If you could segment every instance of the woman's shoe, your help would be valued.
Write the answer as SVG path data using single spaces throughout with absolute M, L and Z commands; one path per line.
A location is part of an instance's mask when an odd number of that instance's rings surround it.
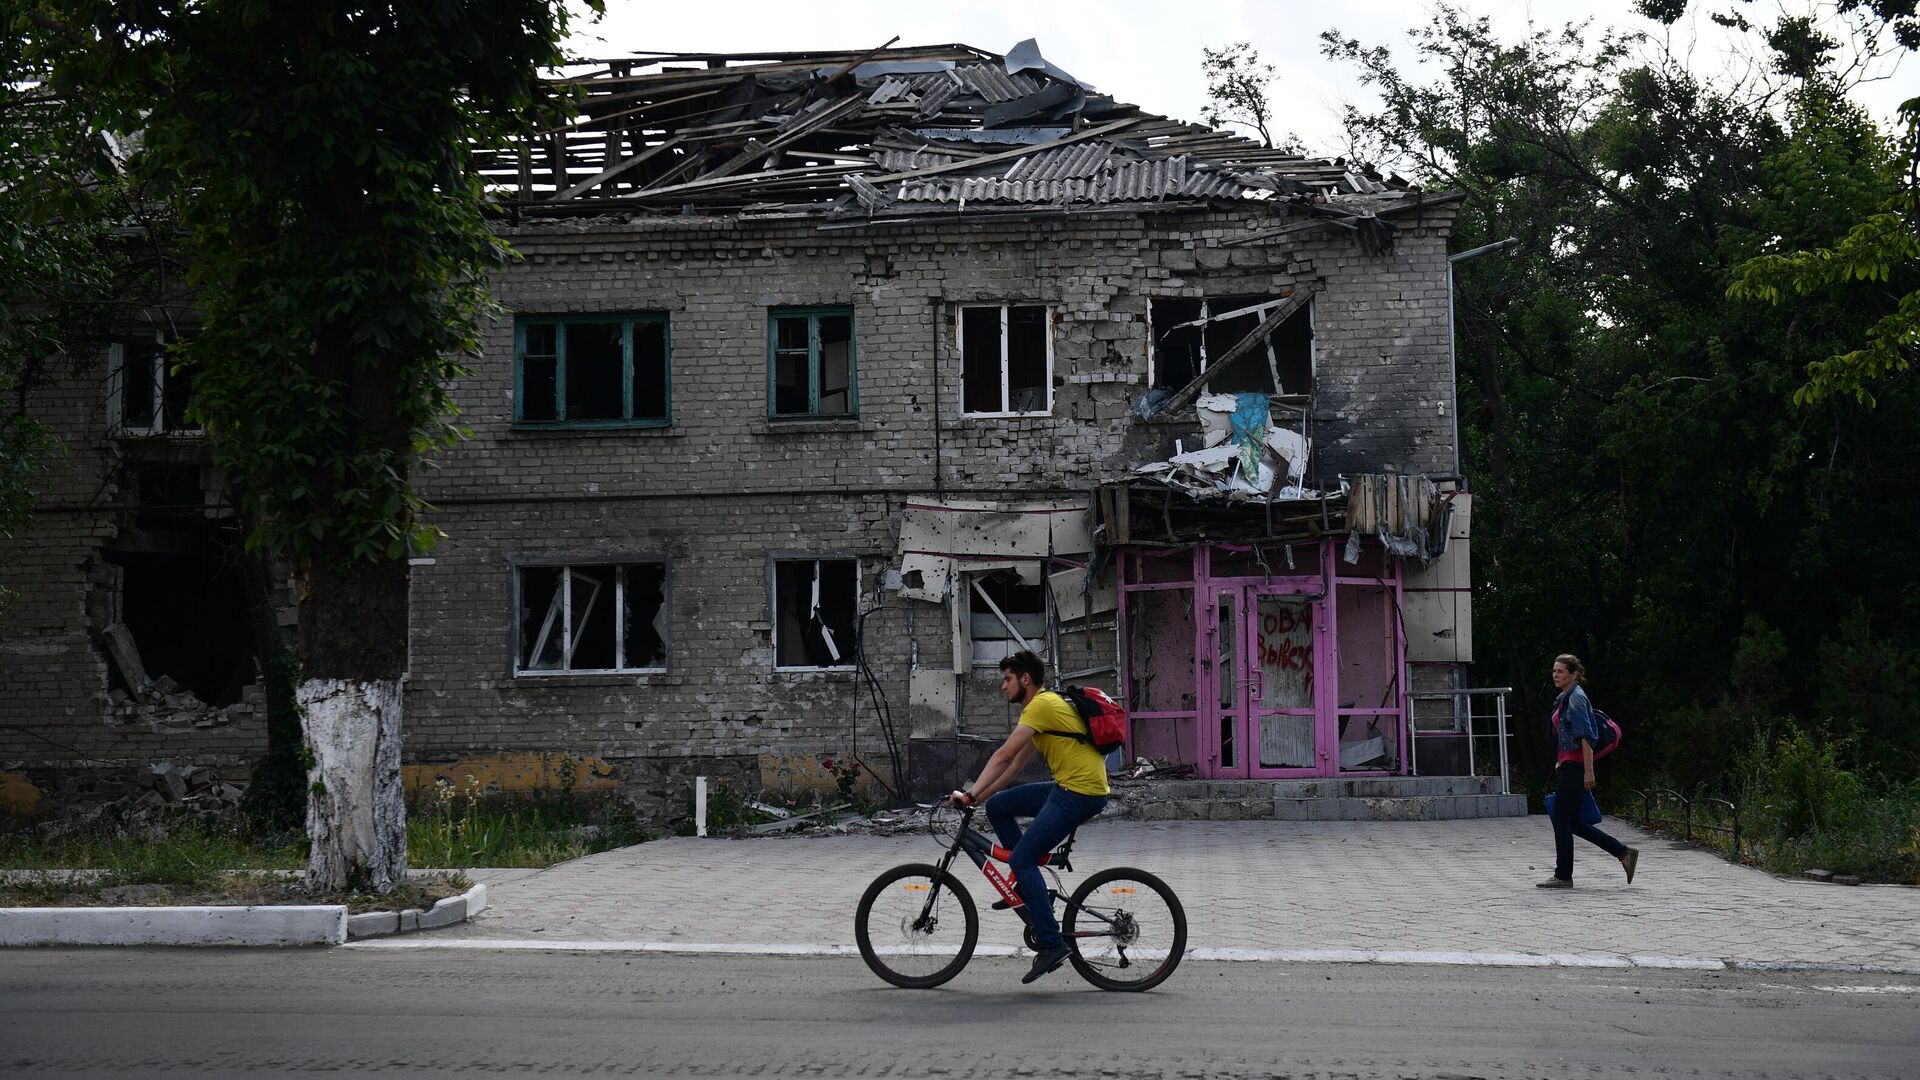
M 1569 879 L 1562 878 L 1554 876 L 1535 885 L 1539 888 L 1569 888 L 1573 887 L 1573 882 Z
M 1637 862 L 1640 854 L 1637 849 L 1628 846 L 1626 855 L 1622 861 L 1626 876 L 1627 883 L 1631 884 L 1634 878 L 1637 867 Z

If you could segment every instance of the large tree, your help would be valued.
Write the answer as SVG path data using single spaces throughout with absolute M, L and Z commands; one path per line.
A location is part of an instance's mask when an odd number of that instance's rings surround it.
M 1874 584 L 1915 550 L 1902 521 L 1920 510 L 1906 458 L 1920 431 L 1920 404 L 1909 381 L 1890 380 L 1875 411 L 1846 396 L 1804 396 L 1808 363 L 1846 351 L 1904 289 L 1827 291 L 1775 308 L 1728 299 L 1738 269 L 1768 250 L 1830 247 L 1898 188 L 1886 137 L 1847 100 L 1833 66 L 1816 63 L 1746 87 L 1706 81 L 1636 39 L 1577 25 L 1502 41 L 1485 22 L 1444 5 L 1412 39 L 1432 78 L 1414 75 L 1388 50 L 1329 33 L 1325 49 L 1380 92 L 1380 107 L 1350 112 L 1355 143 L 1388 148 L 1399 168 L 1467 195 L 1453 240 L 1461 250 L 1513 235 L 1517 248 L 1462 265 L 1457 306 L 1466 471 L 1482 500 L 1476 519 L 1482 681 L 1518 686 L 1522 716 L 1543 713 L 1547 663 L 1561 649 L 1583 653 L 1596 675 L 1596 697 L 1639 725 L 1629 764 L 1686 784 L 1719 778 L 1754 733 L 1783 711 L 1809 717 L 1859 677 L 1840 662 L 1865 625 L 1896 657 L 1920 643 L 1920 594 Z M 1913 761 L 1901 716 L 1835 717 L 1838 726 L 1865 724 L 1889 763 Z M 1525 724 L 1520 761 L 1541 776 L 1549 749 L 1539 724 Z M 1776 31 L 1772 37 L 1804 57 L 1804 39 Z
M 202 324 L 175 359 L 195 371 L 195 408 L 255 527 L 252 543 L 291 559 L 299 584 L 299 685 L 308 770 L 309 882 L 318 888 L 394 887 L 406 868 L 399 756 L 407 640 L 407 558 L 436 539 L 413 483 L 422 456 L 459 438 L 448 390 L 490 309 L 485 276 L 509 254 L 486 222 L 487 197 L 466 163 L 471 146 L 506 139 L 552 121 L 557 104 L 540 73 L 560 61 L 567 16 L 558 0 L 394 0 L 378 5 L 305 0 L 172 0 L 140 5 L 68 0 L 37 13 L 55 87 L 112 86 L 122 110 L 111 121 L 141 146 L 135 169 L 176 206 Z
M 54 366 L 95 346 L 113 300 L 124 292 L 131 265 L 127 247 L 112 234 L 130 215 L 119 164 L 94 120 L 90 95 L 65 96 L 46 84 L 46 58 L 32 47 L 29 12 L 0 6 L 0 540 L 9 540 L 28 519 L 34 500 L 36 480 L 57 443 L 30 411 L 35 391 L 50 380 Z M 6 591 L 0 588 L 0 611 L 6 607 Z

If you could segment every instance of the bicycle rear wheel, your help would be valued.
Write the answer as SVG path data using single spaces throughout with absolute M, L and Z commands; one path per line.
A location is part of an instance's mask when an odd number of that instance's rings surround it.
M 904 864 L 882 874 L 868 888 L 857 906 L 855 922 L 856 940 L 863 958 L 873 972 L 893 985 L 909 988 L 931 988 L 942 984 L 957 975 L 970 958 L 978 939 L 978 916 L 970 896 L 955 877 L 929 864 Z
M 1140 870 L 1121 867 L 1098 872 L 1075 891 L 1062 921 L 1062 930 L 1070 949 L 1070 961 L 1083 978 L 1100 989 L 1116 991 L 1145 991 L 1170 977 L 1184 954 L 1187 932 L 1184 910 L 1173 891 L 1157 877 Z

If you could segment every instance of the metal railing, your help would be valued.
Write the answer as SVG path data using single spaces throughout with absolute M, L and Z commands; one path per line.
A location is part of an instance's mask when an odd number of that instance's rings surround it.
M 1507 729 L 1506 696 L 1512 692 L 1511 687 L 1489 687 L 1409 694 L 1408 726 L 1410 733 L 1410 769 L 1418 775 L 1418 745 L 1422 738 L 1465 738 L 1468 776 L 1479 776 L 1477 742 L 1487 737 L 1496 740 L 1500 794 L 1511 794 L 1509 770 L 1509 733 Z M 1420 731 L 1414 703 L 1422 701 L 1448 701 L 1452 703 L 1451 716 L 1454 726 L 1452 730 Z M 1494 730 L 1491 734 L 1476 731 L 1476 702 L 1491 697 L 1491 715 L 1482 709 L 1478 714 L 1479 721 L 1492 721 Z
M 1694 828 L 1730 836 L 1733 862 L 1740 862 L 1742 845 L 1739 809 L 1732 801 L 1715 797 L 1689 798 L 1672 789 L 1657 788 L 1644 791 L 1633 789 L 1632 793 L 1640 798 L 1642 805 L 1640 819 L 1642 826 L 1657 825 L 1680 829 L 1684 839 L 1692 843 Z M 1722 825 L 1693 820 L 1695 803 L 1707 803 L 1725 807 L 1730 824 Z M 1658 816 L 1655 811 L 1664 799 L 1679 803 L 1682 817 L 1677 818 Z

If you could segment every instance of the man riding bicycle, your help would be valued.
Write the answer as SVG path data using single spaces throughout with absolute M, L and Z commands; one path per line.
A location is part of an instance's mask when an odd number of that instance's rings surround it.
M 1019 896 L 1028 910 L 1037 950 L 1032 966 L 1021 982 L 1029 984 L 1062 965 L 1070 955 L 1053 912 L 1049 889 L 1039 867 L 1040 861 L 1080 825 L 1098 814 L 1108 802 L 1110 791 L 1104 759 L 1087 736 L 1087 726 L 1071 703 L 1059 694 L 1046 690 L 1045 665 L 1033 652 L 1023 650 L 1001 660 L 1003 694 L 1022 710 L 1012 735 L 992 753 L 975 782 L 950 794 L 949 802 L 967 807 L 984 801 L 987 817 L 1008 858 Z M 1054 780 L 1009 787 L 1038 746 Z M 1017 824 L 1018 816 L 1032 819 L 1024 833 Z

